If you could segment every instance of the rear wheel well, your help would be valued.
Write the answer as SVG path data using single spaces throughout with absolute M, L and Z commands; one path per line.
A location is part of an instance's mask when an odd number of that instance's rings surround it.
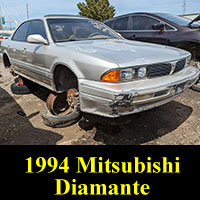
M 5 68 L 10 68 L 11 64 L 9 59 L 7 55 L 7 54 L 4 53 L 3 56 L 3 61 Z
M 56 86 L 56 91 L 63 92 L 69 91 L 67 89 L 74 88 L 78 89 L 78 80 L 74 73 L 68 68 L 66 66 L 62 65 L 59 65 L 55 67 L 54 74 L 53 73 L 55 88 Z

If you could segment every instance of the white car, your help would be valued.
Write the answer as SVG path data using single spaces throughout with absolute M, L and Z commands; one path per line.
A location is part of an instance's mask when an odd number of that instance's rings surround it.
M 114 31 L 102 23 L 94 20 L 79 16 L 48 15 L 38 19 L 34 19 L 23 22 L 9 39 L 3 41 L 2 45 L 3 59 L 5 67 L 10 68 L 17 74 L 24 78 L 37 83 L 51 90 L 52 92 L 47 100 L 47 107 L 54 115 L 67 111 L 69 115 L 78 111 L 114 118 L 139 112 L 153 108 L 167 103 L 171 101 L 196 82 L 199 76 L 199 70 L 189 65 L 191 54 L 184 50 L 167 46 L 126 40 Z

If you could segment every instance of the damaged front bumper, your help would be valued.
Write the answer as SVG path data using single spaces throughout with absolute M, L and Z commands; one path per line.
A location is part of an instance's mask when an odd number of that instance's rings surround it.
M 190 87 L 198 80 L 200 71 L 194 67 L 187 67 L 175 74 L 152 79 L 146 79 L 129 82 L 121 83 L 109 83 L 93 81 L 85 80 L 83 79 L 79 80 L 80 103 L 81 107 L 81 111 L 84 112 L 112 118 L 140 112 L 165 104 L 173 100 L 177 96 L 181 94 L 184 90 Z

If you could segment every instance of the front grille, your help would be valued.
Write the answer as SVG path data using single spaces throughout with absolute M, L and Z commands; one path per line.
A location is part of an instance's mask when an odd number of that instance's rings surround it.
M 172 69 L 172 63 L 159 63 L 157 64 L 153 64 L 148 66 L 149 74 L 148 72 L 148 77 L 151 78 L 159 77 L 169 75 Z M 172 74 L 176 73 L 180 71 L 184 68 L 186 60 L 187 59 L 183 59 L 181 60 L 176 62 L 176 66 L 173 73 Z
M 176 63 L 176 67 L 173 73 L 173 74 L 180 71 L 184 68 L 186 60 L 187 59 L 183 59 L 181 60 Z
M 161 64 L 157 64 L 149 65 L 149 78 L 153 78 L 163 76 L 170 74 L 171 70 L 171 66 L 172 67 L 170 63 L 159 63 Z

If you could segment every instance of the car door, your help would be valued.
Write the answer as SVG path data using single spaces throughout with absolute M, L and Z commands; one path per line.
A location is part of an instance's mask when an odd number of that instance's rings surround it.
M 24 46 L 24 60 L 29 71 L 29 76 L 30 76 L 35 79 L 45 83 L 49 82 L 50 73 L 50 69 L 49 69 L 51 61 L 54 57 L 49 54 L 48 54 L 50 46 L 49 45 L 33 43 L 26 42 Z M 48 40 L 47 37 L 45 29 L 44 22 L 41 20 L 32 20 L 29 29 L 27 33 L 27 38 L 31 35 L 37 34 L 41 35 L 44 39 Z
M 27 31 L 28 31 L 30 24 L 29 20 L 28 22 L 25 22 L 19 26 L 20 27 L 16 30 L 11 39 L 11 41 L 12 42 L 8 43 L 7 49 L 9 56 L 11 60 L 11 62 L 16 68 L 17 66 L 17 71 L 23 71 L 23 64 L 22 64 L 24 60 L 24 50 L 23 52 L 24 45 L 26 42 Z
M 173 29 L 172 27 L 166 24 L 160 20 L 154 17 L 146 15 L 134 15 L 130 16 L 130 27 L 131 31 L 129 33 L 128 38 L 131 39 L 140 41 L 156 43 L 161 44 L 165 44 L 165 45 L 169 44 L 169 31 Z M 154 25 L 160 25 L 158 24 L 163 24 L 164 28 L 163 30 L 158 30 L 154 29 Z
M 25 46 L 26 56 L 26 63 L 29 65 L 33 65 L 36 67 L 41 67 L 46 68 L 45 61 L 44 55 L 45 51 L 49 47 L 43 44 L 39 44 L 26 42 Z M 44 25 L 42 20 L 33 20 L 32 19 L 31 24 L 27 33 L 27 39 L 29 35 L 39 34 L 40 35 L 45 39 L 47 40 L 47 36 L 45 30 Z

